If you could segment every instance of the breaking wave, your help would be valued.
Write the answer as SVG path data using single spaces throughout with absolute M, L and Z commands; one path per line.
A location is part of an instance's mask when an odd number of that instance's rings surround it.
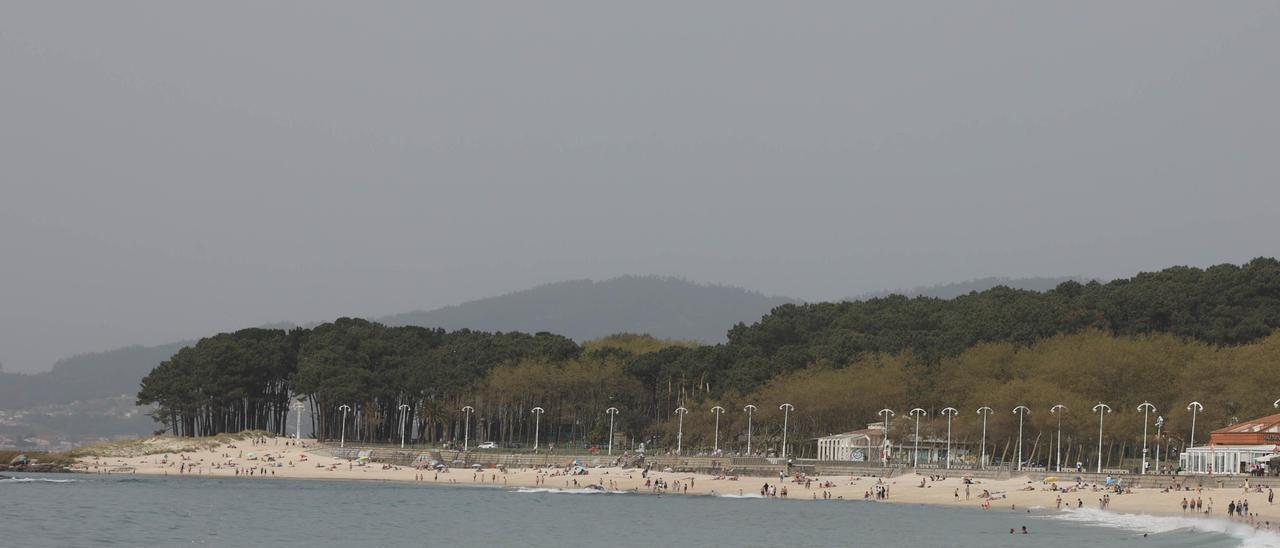
M 0 483 L 73 483 L 81 481 L 76 479 L 61 479 L 39 478 L 12 478 L 0 479 Z
M 595 489 L 583 488 L 566 489 L 562 488 L 519 488 L 514 491 L 520 493 L 547 493 L 570 494 L 604 494 L 608 493 L 621 494 L 625 491 L 611 491 Z
M 1188 530 L 1203 533 L 1216 533 L 1239 539 L 1241 547 L 1280 547 L 1280 535 L 1273 531 L 1259 530 L 1247 524 L 1212 518 L 1172 516 L 1162 516 L 1109 512 L 1096 509 L 1066 509 L 1050 516 L 1055 519 L 1077 522 L 1091 525 L 1108 527 L 1150 534 L 1157 534 Z
M 762 499 L 766 497 L 758 493 L 750 492 L 744 492 L 743 494 L 721 493 L 716 494 L 715 496 L 723 498 L 746 499 L 753 498 L 758 499 Z

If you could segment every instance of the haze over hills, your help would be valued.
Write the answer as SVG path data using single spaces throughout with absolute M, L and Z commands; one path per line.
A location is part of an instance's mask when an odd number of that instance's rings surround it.
M 53 443 L 52 447 L 59 447 L 58 443 L 74 443 L 94 436 L 137 435 L 151 433 L 154 423 L 145 410 L 134 405 L 135 395 L 141 378 L 153 367 L 195 341 L 180 341 L 156 346 L 132 346 L 104 352 L 79 355 L 58 361 L 50 371 L 32 375 L 0 372 L 0 447 L 8 444 L 20 447 L 36 445 L 23 439 L 39 439 Z
M 643 333 L 666 339 L 696 341 L 709 344 L 724 342 L 729 329 L 739 323 L 752 324 L 779 305 L 799 303 L 798 299 L 766 296 L 740 287 L 696 283 L 677 278 L 653 276 L 624 276 L 601 281 L 575 280 L 547 284 L 520 291 L 431 310 L 407 312 L 374 319 L 391 326 L 406 325 L 487 331 L 549 332 L 564 335 L 581 342 L 617 333 Z M 23 410 L 20 420 L 0 412 L 0 434 L 17 440 L 29 435 L 59 436 L 82 432 L 146 434 L 154 427 L 152 421 L 131 405 L 140 380 L 154 367 L 194 340 L 151 346 L 133 346 L 102 352 L 78 355 L 59 361 L 51 371 L 35 374 L 20 374 L 0 371 L 0 410 Z M 913 289 L 908 295 L 954 296 L 999 285 L 1043 291 L 1071 278 L 985 279 Z M 261 327 L 288 329 L 296 325 L 280 321 Z M 865 297 L 888 295 L 884 292 Z
M 844 300 L 857 301 L 886 297 L 890 295 L 897 294 L 912 298 L 919 296 L 948 299 L 1001 286 L 1017 289 L 1043 292 L 1056 288 L 1059 284 L 1070 281 L 1085 283 L 1092 279 L 1079 276 L 1067 276 L 1063 277 L 1029 277 L 1023 278 L 987 277 L 962 282 L 948 283 L 926 286 L 920 286 L 910 289 L 898 289 L 864 293 Z
M 0 372 L 0 409 L 10 409 L 41 405 L 57 404 L 126 394 L 131 395 L 136 392 L 139 379 L 160 362 L 170 357 L 181 348 L 195 341 L 180 341 L 156 346 L 132 346 L 101 352 L 78 355 L 58 361 L 51 371 L 35 374 Z
M 737 287 L 696 283 L 676 278 L 652 276 L 625 276 L 602 281 L 578 280 L 551 283 L 516 292 L 431 310 L 407 312 L 374 319 L 391 326 L 404 325 L 492 331 L 550 332 L 565 335 L 581 342 L 617 333 L 643 333 L 662 338 L 710 343 L 724 342 L 728 329 L 738 323 L 754 323 L 778 305 L 801 302 L 788 297 L 771 297 Z M 138 381 L 157 364 L 194 341 L 181 341 L 153 346 L 133 346 L 70 357 L 57 362 L 51 371 L 35 374 L 23 374 L 0 371 L 0 409 L 12 409 L 135 393 Z M 1042 292 L 1072 278 L 990 278 L 918 288 L 903 293 L 909 296 L 921 295 L 948 298 L 1000 285 Z M 259 326 L 285 330 L 296 326 L 288 321 Z M 903 291 L 887 291 L 858 296 L 857 301 Z
M 696 283 L 672 277 L 644 276 L 623 276 L 602 281 L 574 280 L 547 284 L 507 294 L 427 311 L 414 311 L 375 319 L 390 326 L 410 325 L 488 331 L 552 332 L 581 341 L 619 333 L 646 333 L 656 337 L 713 343 L 726 341 L 727 329 L 739 322 L 754 322 L 778 305 L 800 302 L 796 299 L 769 296 L 737 287 Z

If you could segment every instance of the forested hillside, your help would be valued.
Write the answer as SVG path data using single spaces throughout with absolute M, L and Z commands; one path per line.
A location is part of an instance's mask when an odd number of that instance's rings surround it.
M 332 436 L 341 423 L 340 405 L 348 404 L 358 413 L 353 435 L 374 441 L 396 437 L 399 404 L 408 405 L 418 427 L 412 438 L 436 441 L 456 437 L 462 405 L 475 406 L 480 436 L 517 443 L 530 437 L 533 406 L 546 408 L 542 429 L 551 440 L 602 442 L 605 407 L 620 407 L 622 427 L 638 440 L 671 441 L 673 409 L 682 404 L 698 412 L 686 421 L 686 445 L 705 443 L 705 411 L 717 402 L 732 410 L 753 402 L 760 406 L 758 431 L 765 441 L 777 434 L 777 405 L 786 399 L 797 406 L 792 426 L 795 441 L 861 425 L 882 407 L 955 406 L 1068 403 L 1070 408 L 1102 399 L 1121 411 L 1146 399 L 1169 408 L 1191 397 L 1206 403 L 1205 426 L 1263 411 L 1280 391 L 1273 368 L 1280 356 L 1280 337 L 1271 335 L 1280 324 L 1280 262 L 1258 258 L 1243 266 L 1221 265 L 1206 269 L 1177 267 L 1102 284 L 1067 282 L 1046 293 L 997 288 L 952 299 L 890 297 L 860 302 L 783 305 L 753 324 L 733 326 L 725 344 L 703 346 L 629 336 L 580 345 L 557 335 L 434 330 L 343 319 L 308 330 L 249 330 L 205 339 L 162 364 L 144 380 L 139 402 L 159 404 L 159 417 L 182 434 L 207 433 L 250 427 L 280 429 L 286 392 L 308 398 L 319 436 Z M 1008 436 L 1008 420 L 994 418 L 993 436 Z M 729 432 L 741 425 L 737 415 L 727 417 Z M 958 432 L 971 433 L 972 421 L 962 420 Z M 1115 435 L 1128 435 L 1127 427 L 1117 426 Z

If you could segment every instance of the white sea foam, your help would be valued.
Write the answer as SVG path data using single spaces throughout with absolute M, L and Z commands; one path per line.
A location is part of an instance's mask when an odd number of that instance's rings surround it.
M 71 479 L 60 479 L 38 478 L 18 478 L 0 479 L 0 483 L 71 483 L 78 482 L 81 480 Z
M 1152 534 L 1166 533 L 1183 530 L 1190 530 L 1206 533 L 1221 533 L 1240 539 L 1242 547 L 1280 547 L 1280 533 L 1255 529 L 1248 524 L 1213 518 L 1172 516 L 1161 516 L 1112 512 L 1095 509 L 1066 509 L 1051 516 L 1058 519 Z
M 547 493 L 570 494 L 592 494 L 615 493 L 626 493 L 623 491 L 610 491 L 594 489 L 584 488 L 564 489 L 560 488 L 519 488 L 514 492 L 523 493 Z
M 733 494 L 727 493 L 717 494 L 716 497 L 729 498 L 736 498 L 740 499 L 755 498 L 766 498 L 758 493 L 751 492 L 747 492 L 743 494 Z

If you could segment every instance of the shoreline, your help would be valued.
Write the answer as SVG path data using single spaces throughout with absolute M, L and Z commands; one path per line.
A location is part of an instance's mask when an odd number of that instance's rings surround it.
M 1253 526 L 1246 522 L 1227 519 L 1221 515 L 1184 514 L 1159 511 L 1102 510 L 1086 506 L 1082 509 L 1066 508 L 1060 509 L 1038 505 L 1013 508 L 994 505 L 988 510 L 949 502 L 873 498 L 869 500 L 853 499 L 831 499 L 849 503 L 886 503 L 904 507 L 965 509 L 976 514 L 991 511 L 993 518 L 1018 516 L 1074 522 L 1086 526 L 1121 530 L 1135 535 L 1160 534 L 1189 529 L 1198 533 L 1220 533 L 1247 541 L 1243 546 L 1280 546 L 1280 535 L 1274 524 L 1271 530 Z M 424 481 L 403 478 L 381 477 L 302 477 L 288 474 L 264 477 L 240 477 L 222 474 L 178 474 L 181 478 L 200 479 L 234 479 L 270 481 L 276 479 L 291 481 L 369 482 L 435 489 L 456 488 L 483 490 L 501 490 L 508 493 L 537 494 L 598 494 L 602 495 L 663 496 L 728 499 L 766 500 L 770 498 L 747 492 L 742 496 L 699 489 L 684 493 L 656 493 L 640 490 L 598 491 L 583 487 L 532 486 L 507 483 Z M 76 474 L 127 476 L 166 477 L 174 475 L 155 471 L 120 473 L 75 471 Z M 810 498 L 796 497 L 778 497 L 773 500 L 805 501 L 818 502 Z M 75 479 L 43 480 L 65 482 Z M 402 467 L 399 472 L 408 470 Z
M 1248 500 L 1250 516 L 1261 530 L 1280 531 L 1280 506 L 1267 503 L 1268 491 L 1244 493 L 1240 488 L 1207 488 L 1164 492 L 1158 488 L 1134 488 L 1127 494 L 1108 493 L 1087 484 L 1081 489 L 1052 491 L 1051 486 L 1022 476 L 1003 480 L 976 479 L 965 485 L 962 475 L 949 477 L 908 474 L 889 478 L 839 475 L 808 477 L 806 483 L 791 476 L 780 483 L 777 477 L 745 477 L 735 480 L 698 473 L 650 471 L 609 467 L 576 468 L 585 474 L 573 475 L 568 468 L 448 469 L 444 472 L 372 462 L 361 464 L 325 454 L 327 449 L 305 439 L 301 444 L 282 438 L 266 438 L 259 442 L 249 438 L 190 450 L 132 456 L 86 456 L 78 458 L 77 473 L 135 474 L 152 476 L 239 477 L 251 480 L 281 479 L 396 482 L 411 485 L 491 487 L 514 489 L 602 490 L 604 494 L 649 494 L 785 500 L 847 500 L 984 509 L 983 490 L 992 494 L 989 510 L 1058 510 L 1057 499 L 1061 495 L 1063 505 L 1108 513 L 1207 519 L 1252 528 L 1248 518 L 1227 519 L 1226 507 L 1229 501 Z M 1182 498 L 1201 498 L 1207 512 L 1199 513 L 1179 510 Z M 761 496 L 761 491 L 767 483 L 777 496 Z M 1060 489 L 1076 485 L 1059 481 Z M 1101 508 L 1104 494 L 1110 503 Z M 655 487 L 660 480 L 667 488 Z M 888 496 L 876 496 L 882 489 Z

